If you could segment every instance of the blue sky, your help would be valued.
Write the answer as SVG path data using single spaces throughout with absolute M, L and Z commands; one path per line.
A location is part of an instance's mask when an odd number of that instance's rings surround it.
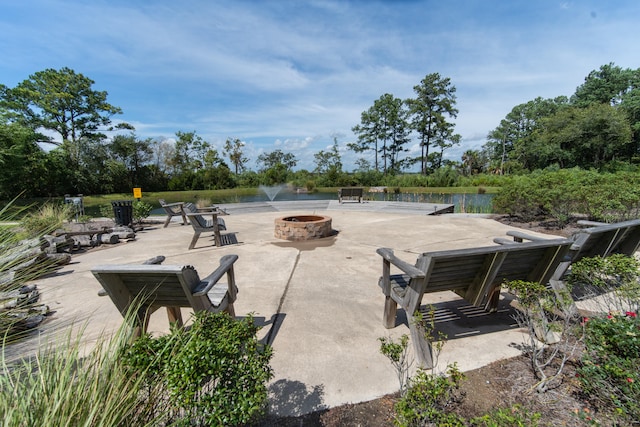
M 12 88 L 33 73 L 49 68 L 69 67 L 95 81 L 94 89 L 108 91 L 108 101 L 124 110 L 115 120 L 134 124 L 138 137 L 173 138 L 176 131 L 195 131 L 219 150 L 228 136 L 244 140 L 251 170 L 258 155 L 278 149 L 295 154 L 299 168 L 314 169 L 313 154 L 329 148 L 337 136 L 346 170 L 351 170 L 357 155 L 346 150 L 346 144 L 355 140 L 350 128 L 360 123 L 360 114 L 385 92 L 400 98 L 413 97 L 413 88 L 427 74 L 438 72 L 457 88 L 456 132 L 462 135 L 462 146 L 449 152 L 450 159 L 459 160 L 462 151 L 481 147 L 487 135 L 514 106 L 538 97 L 570 96 L 589 72 L 611 62 L 626 68 L 640 68 L 640 4 L 637 0 L 603 1 L 518 1 L 514 0 L 412 1 L 323 1 L 91 0 L 0 0 L 0 82 Z

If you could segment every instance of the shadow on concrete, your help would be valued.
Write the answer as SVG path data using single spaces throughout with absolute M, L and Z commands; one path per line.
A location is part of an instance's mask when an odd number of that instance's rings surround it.
M 321 410 L 328 409 L 323 402 L 324 390 L 324 385 L 317 385 L 309 387 L 305 384 L 301 382 L 282 379 L 275 382 L 269 386 L 269 403 L 270 401 L 269 413 L 273 415 L 277 415 L 298 416 Z
M 433 307 L 433 319 L 437 331 L 445 335 L 447 340 L 457 339 L 477 335 L 503 331 L 520 328 L 514 317 L 517 311 L 511 304 L 513 297 L 508 294 L 502 293 L 498 311 L 494 313 L 488 313 L 481 308 L 470 305 L 462 299 L 457 299 L 421 306 L 421 312 L 426 320 L 430 315 L 430 307 Z M 402 310 L 404 316 L 403 321 L 407 323 L 406 313 Z M 398 320 L 402 319 L 398 310 Z
M 286 316 L 286 313 L 278 313 L 272 315 L 268 321 L 265 317 L 253 317 L 254 324 L 262 329 L 269 327 L 268 331 L 263 338 L 260 339 L 259 342 L 264 345 L 272 345 L 275 339 Z
M 329 247 L 334 245 L 336 237 L 338 233 L 335 229 L 334 232 L 331 236 L 323 238 L 301 241 L 283 241 L 271 242 L 274 246 L 286 248 L 294 248 L 300 251 L 311 251 L 317 248 L 322 247 Z

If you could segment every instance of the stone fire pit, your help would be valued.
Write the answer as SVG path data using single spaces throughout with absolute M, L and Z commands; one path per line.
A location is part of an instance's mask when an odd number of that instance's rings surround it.
M 283 217 L 275 219 L 275 231 L 274 236 L 277 238 L 292 241 L 299 241 L 317 239 L 330 236 L 332 233 L 332 221 L 331 217 L 319 215 L 296 215 Z

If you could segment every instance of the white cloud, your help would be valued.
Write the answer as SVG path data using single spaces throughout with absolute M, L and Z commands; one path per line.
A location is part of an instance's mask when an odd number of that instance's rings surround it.
M 247 141 L 246 152 L 251 158 L 277 147 L 294 151 L 302 168 L 313 169 L 313 153 L 331 146 L 335 132 L 340 134 L 341 151 L 354 138 L 350 129 L 360 121 L 360 114 L 387 92 L 401 98 L 413 96 L 413 89 L 427 73 L 439 72 L 457 87 L 458 105 L 457 132 L 463 136 L 462 150 L 479 147 L 488 133 L 516 105 L 538 97 L 570 96 L 590 71 L 612 61 L 623 67 L 639 68 L 640 46 L 636 28 L 640 5 L 632 0 L 611 3 L 542 1 L 521 3 L 463 0 L 454 3 L 421 1 L 404 2 L 362 1 L 257 2 L 188 0 L 181 2 L 162 0 L 153 2 L 54 0 L 7 3 L 0 18 L 0 46 L 5 60 L 0 75 L 0 83 L 12 86 L 38 70 L 67 66 L 95 80 L 97 89 L 109 91 L 109 101 L 125 110 L 120 119 L 134 124 L 140 137 L 170 137 L 179 130 L 196 132 L 212 143 L 221 144 L 230 136 Z M 361 155 L 344 151 L 343 160 L 349 169 Z

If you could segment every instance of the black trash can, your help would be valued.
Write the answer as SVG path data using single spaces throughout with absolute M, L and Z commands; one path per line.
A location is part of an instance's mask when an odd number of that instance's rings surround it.
M 131 200 L 123 200 L 119 201 L 111 201 L 116 225 L 125 226 L 131 226 L 133 221 L 133 208 Z

